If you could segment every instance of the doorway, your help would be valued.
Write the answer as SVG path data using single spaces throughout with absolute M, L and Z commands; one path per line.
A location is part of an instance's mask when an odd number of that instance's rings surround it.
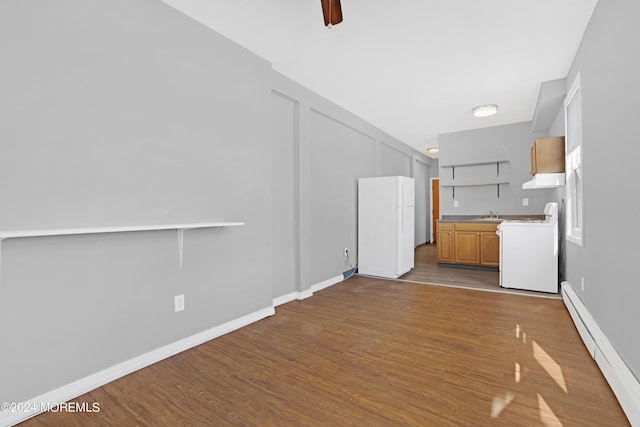
M 430 188 L 431 196 L 431 208 L 432 206 L 431 215 L 431 242 L 436 244 L 437 233 L 436 232 L 436 221 L 440 218 L 439 207 L 439 178 L 431 178 L 431 184 Z

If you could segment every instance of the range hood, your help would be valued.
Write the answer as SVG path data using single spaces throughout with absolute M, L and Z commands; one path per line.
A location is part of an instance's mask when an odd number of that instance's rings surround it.
M 560 187 L 564 185 L 565 181 L 565 173 L 538 173 L 531 180 L 526 182 L 522 184 L 522 189 L 532 189 L 555 188 Z

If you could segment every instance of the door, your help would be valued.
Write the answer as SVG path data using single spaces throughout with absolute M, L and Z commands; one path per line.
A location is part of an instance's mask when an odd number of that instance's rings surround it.
M 432 222 L 431 226 L 432 240 L 433 244 L 437 243 L 437 233 L 436 222 L 439 218 L 439 180 L 440 179 L 436 178 L 432 180 L 431 184 L 432 206 Z
M 480 264 L 487 266 L 498 267 L 500 264 L 500 238 L 496 233 L 486 232 L 482 232 L 480 235 L 480 251 L 481 255 Z
M 438 238 L 438 242 L 437 246 L 438 260 L 439 263 L 454 263 L 454 238 L 452 229 L 441 228 L 437 230 Z
M 480 233 L 473 231 L 455 231 L 454 236 L 455 244 L 454 259 L 455 263 L 464 264 L 471 264 L 475 265 L 480 264 Z

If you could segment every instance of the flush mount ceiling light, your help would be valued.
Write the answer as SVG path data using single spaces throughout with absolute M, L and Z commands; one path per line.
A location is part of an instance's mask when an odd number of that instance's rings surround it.
M 473 115 L 476 117 L 485 117 L 493 115 L 497 113 L 498 107 L 497 105 L 493 104 L 488 104 L 486 105 L 481 105 L 473 108 Z
M 427 148 L 427 153 L 433 153 L 431 154 L 439 153 L 439 148 L 437 147 L 430 147 L 432 148 Z

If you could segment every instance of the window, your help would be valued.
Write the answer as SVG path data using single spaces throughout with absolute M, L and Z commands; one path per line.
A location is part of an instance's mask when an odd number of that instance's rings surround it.
M 565 116 L 566 162 L 567 183 L 565 188 L 566 194 L 566 239 L 583 247 L 584 227 L 583 204 L 583 179 L 582 156 L 582 119 L 581 96 L 581 74 L 578 73 L 565 100 Z

